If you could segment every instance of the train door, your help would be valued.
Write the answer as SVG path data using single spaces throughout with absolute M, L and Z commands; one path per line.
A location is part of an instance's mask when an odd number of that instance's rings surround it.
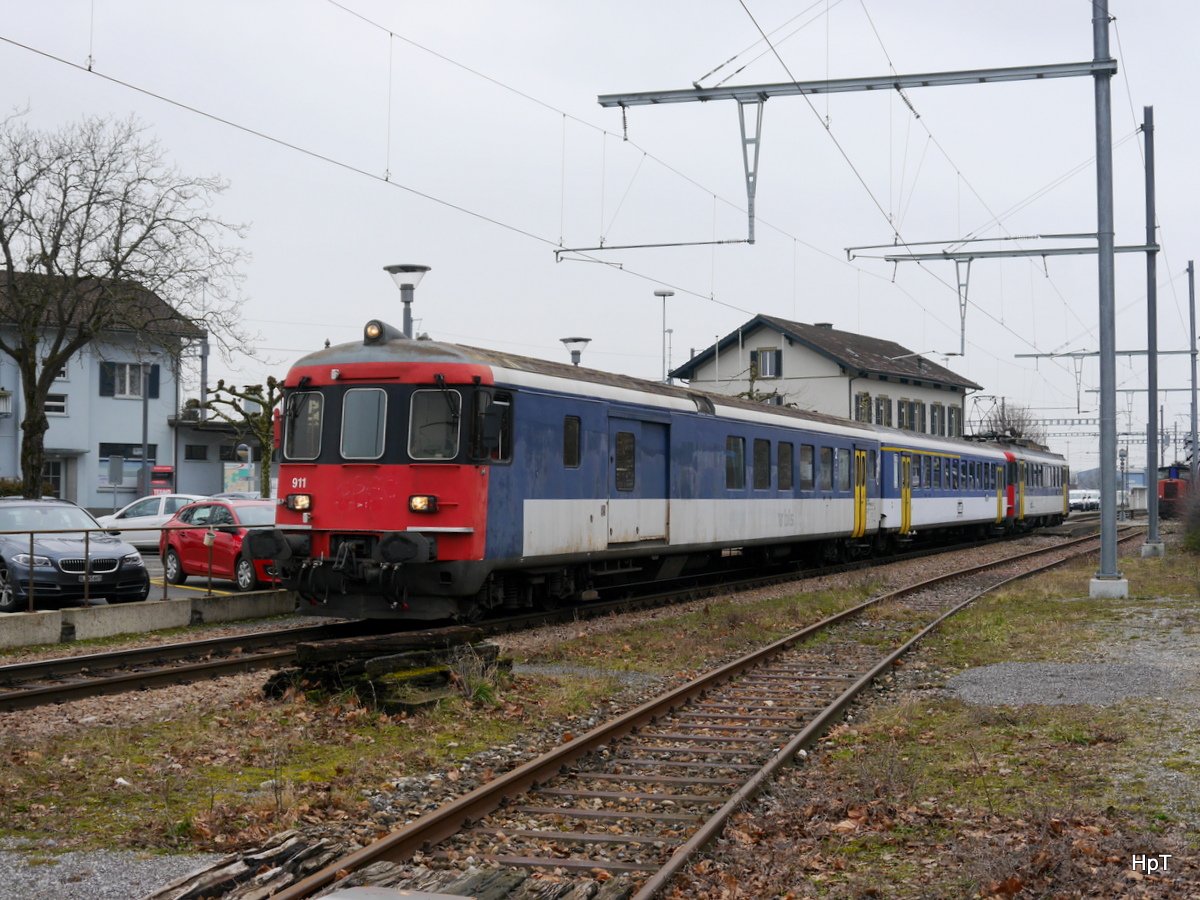
M 1005 465 L 991 464 L 993 469 L 996 482 L 996 496 L 997 508 L 996 525 L 1002 525 L 1004 520 L 1005 506 L 1004 502 L 1005 492 Z
M 867 479 L 868 475 L 867 450 L 856 446 L 854 450 L 854 524 L 852 538 L 860 538 L 865 535 L 867 519 Z
M 900 534 L 908 534 L 912 528 L 912 486 L 911 482 L 912 462 L 911 452 L 902 452 L 900 456 L 900 479 L 901 519 Z
M 668 536 L 668 425 L 625 418 L 609 417 L 609 481 L 608 544 L 618 544 L 654 540 L 665 541 Z

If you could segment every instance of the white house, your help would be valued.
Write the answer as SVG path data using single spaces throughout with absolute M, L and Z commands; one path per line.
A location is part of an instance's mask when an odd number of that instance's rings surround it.
M 965 397 L 982 387 L 894 342 L 838 330 L 826 323 L 805 324 L 760 314 L 674 370 L 670 376 L 686 380 L 694 388 L 727 395 L 752 394 L 772 402 L 868 422 L 939 435 L 962 436 L 965 417 Z

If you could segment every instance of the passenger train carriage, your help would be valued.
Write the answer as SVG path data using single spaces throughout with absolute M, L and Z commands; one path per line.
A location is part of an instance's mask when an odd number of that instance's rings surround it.
M 386 323 L 371 321 L 361 342 L 331 347 L 302 358 L 289 372 L 277 421 L 281 453 L 277 528 L 255 538 L 251 552 L 274 560 L 285 587 L 299 593 L 308 612 L 357 618 L 470 619 L 490 609 L 587 602 L 605 585 L 666 579 L 734 564 L 817 562 L 890 551 L 899 543 L 936 536 L 1018 530 L 1061 521 L 1067 511 L 1063 458 L 1043 451 L 934 437 L 486 350 L 407 338 Z

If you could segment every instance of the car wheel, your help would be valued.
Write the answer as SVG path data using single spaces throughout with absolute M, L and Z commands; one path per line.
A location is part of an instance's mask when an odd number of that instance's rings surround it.
M 8 571 L 6 567 L 0 567 L 0 613 L 17 612 L 19 603 L 12 585 L 9 581 L 8 576 Z
M 258 580 L 254 562 L 244 556 L 239 558 L 235 570 L 237 587 L 239 591 L 253 591 L 258 585 Z
M 170 547 L 167 552 L 164 562 L 164 576 L 169 583 L 174 584 L 181 584 L 185 582 L 187 577 L 183 570 L 181 561 L 176 550 Z

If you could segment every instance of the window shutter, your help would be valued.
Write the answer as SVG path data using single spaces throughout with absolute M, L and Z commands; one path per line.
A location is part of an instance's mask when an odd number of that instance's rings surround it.
M 159 399 L 160 366 L 154 363 L 150 368 L 148 383 L 148 399 Z
M 783 351 L 780 349 L 774 351 L 774 368 L 773 373 L 775 377 L 780 378 L 782 377 L 782 359 Z
M 115 396 L 115 389 L 116 367 L 115 363 L 109 362 L 100 362 L 100 376 L 99 395 L 110 397 Z

